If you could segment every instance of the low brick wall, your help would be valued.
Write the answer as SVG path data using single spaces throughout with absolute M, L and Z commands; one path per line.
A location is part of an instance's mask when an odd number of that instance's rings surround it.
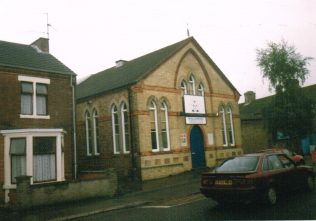
M 14 209 L 24 209 L 38 206 L 54 204 L 79 200 L 97 197 L 112 197 L 117 191 L 117 176 L 115 170 L 106 171 L 106 177 L 96 179 L 65 182 L 51 183 L 34 185 L 30 185 L 30 176 L 17 177 L 17 186 L 15 194 L 14 201 L 10 201 L 10 206 Z

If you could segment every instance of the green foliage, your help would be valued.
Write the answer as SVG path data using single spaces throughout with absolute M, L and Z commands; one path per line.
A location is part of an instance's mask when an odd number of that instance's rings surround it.
M 298 144 L 300 139 L 309 134 L 312 129 L 312 119 L 314 118 L 314 114 L 313 110 L 314 106 L 313 100 L 309 98 L 304 94 L 300 84 L 304 82 L 309 72 L 306 66 L 307 66 L 312 58 L 310 57 L 303 57 L 298 53 L 296 53 L 294 46 L 288 46 L 286 42 L 282 41 L 280 44 L 274 43 L 268 43 L 268 47 L 265 49 L 257 50 L 257 59 L 258 65 L 261 69 L 264 78 L 268 78 L 270 82 L 270 86 L 274 88 L 276 93 L 270 105 L 265 109 L 263 113 L 267 123 L 268 129 L 272 134 L 275 142 L 278 139 L 277 134 L 280 132 L 287 137 L 292 145 L 293 146 Z
M 283 39 L 280 44 L 271 42 L 267 44 L 269 46 L 265 49 L 257 50 L 257 62 L 263 74 L 263 78 L 268 78 L 272 87 L 275 89 L 278 87 L 284 87 L 287 81 L 293 79 L 299 80 L 300 83 L 304 83 L 309 72 L 309 71 L 306 67 L 309 63 L 309 61 L 313 58 L 309 57 L 302 57 L 302 55 L 296 52 L 294 46 L 289 46 Z

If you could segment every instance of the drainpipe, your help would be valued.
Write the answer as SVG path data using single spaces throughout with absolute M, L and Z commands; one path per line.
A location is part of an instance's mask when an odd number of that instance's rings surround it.
M 75 94 L 75 89 L 76 83 L 77 82 L 73 81 L 73 75 L 71 75 L 71 79 L 72 95 L 72 100 L 73 118 L 73 135 L 74 153 L 74 178 L 77 179 L 77 150 L 76 133 L 76 111 Z
M 138 179 L 137 176 L 137 168 L 136 157 L 137 151 L 135 151 L 134 132 L 133 128 L 132 115 L 133 111 L 132 104 L 132 91 L 130 87 L 128 89 L 128 94 L 129 112 L 129 122 L 130 126 L 131 140 L 131 147 L 132 165 L 132 177 L 133 181 L 136 181 Z

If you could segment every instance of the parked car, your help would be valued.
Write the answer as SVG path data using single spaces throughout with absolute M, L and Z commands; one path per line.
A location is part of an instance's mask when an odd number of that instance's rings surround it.
M 293 152 L 285 148 L 281 148 L 277 147 L 275 148 L 274 148 L 263 150 L 263 152 L 280 152 L 285 154 L 291 158 L 297 165 L 303 165 L 305 164 L 305 160 L 303 156 L 295 153 L 296 152 Z
M 200 191 L 204 196 L 213 198 L 215 200 L 220 203 L 241 202 L 248 202 L 257 201 L 266 203 L 272 205 L 276 204 L 280 193 L 286 191 L 292 191 L 300 188 L 304 188 L 309 191 L 314 191 L 315 179 L 312 167 L 303 165 L 297 166 L 286 154 L 278 152 L 260 152 L 262 153 L 249 154 L 233 157 L 228 159 L 210 172 L 203 173 L 201 179 L 201 186 Z

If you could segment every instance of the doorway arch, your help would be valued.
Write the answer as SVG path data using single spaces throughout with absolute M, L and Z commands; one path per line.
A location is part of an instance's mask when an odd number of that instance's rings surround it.
M 205 159 L 204 144 L 204 140 L 202 131 L 201 131 L 200 127 L 196 126 L 195 126 L 191 129 L 190 136 L 190 143 L 191 151 L 192 167 L 193 169 L 197 168 L 201 168 L 206 166 Z

